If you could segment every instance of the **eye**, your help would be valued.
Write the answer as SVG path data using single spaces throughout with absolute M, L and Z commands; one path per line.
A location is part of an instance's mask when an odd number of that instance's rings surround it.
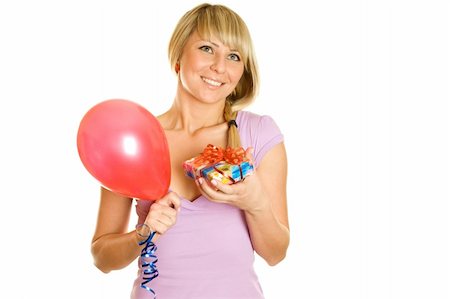
M 199 48 L 199 49 L 205 52 L 209 53 L 213 53 L 213 50 L 210 46 L 204 45 Z
M 240 61 L 241 60 L 239 56 L 239 55 L 232 53 L 234 54 L 231 54 L 228 56 L 230 60 L 236 61 Z

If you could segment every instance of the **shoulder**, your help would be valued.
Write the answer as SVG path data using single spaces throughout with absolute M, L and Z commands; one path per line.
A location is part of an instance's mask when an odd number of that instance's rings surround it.
M 236 121 L 239 127 L 244 131 L 244 129 L 249 130 L 255 130 L 268 129 L 272 128 L 280 131 L 275 121 L 271 116 L 267 115 L 261 115 L 248 111 L 239 111 L 237 117 Z
M 261 115 L 247 111 L 239 111 L 236 121 L 238 125 L 238 128 L 241 139 L 242 145 L 245 148 L 252 146 L 255 152 L 255 161 L 257 164 L 261 161 L 263 156 L 275 145 L 284 141 L 284 138 L 282 133 L 275 121 L 270 115 Z

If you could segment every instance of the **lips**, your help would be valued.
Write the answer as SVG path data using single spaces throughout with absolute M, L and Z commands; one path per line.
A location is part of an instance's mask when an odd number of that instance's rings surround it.
M 223 83 L 209 78 L 203 77 L 201 77 L 204 82 L 210 85 L 215 87 L 219 87 L 225 83 Z

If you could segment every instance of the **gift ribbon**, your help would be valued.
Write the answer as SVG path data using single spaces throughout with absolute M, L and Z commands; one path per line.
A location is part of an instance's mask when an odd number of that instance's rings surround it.
M 213 166 L 214 170 L 221 174 L 222 175 L 226 177 L 230 180 L 231 180 L 233 184 L 237 183 L 235 182 L 237 181 L 230 176 L 225 174 L 223 171 L 216 167 L 216 166 L 217 165 Z M 243 178 L 243 173 L 241 165 L 236 165 L 239 167 L 240 175 L 240 180 L 244 179 Z
M 156 232 L 154 230 L 146 240 L 139 243 L 139 245 L 145 245 L 141 252 L 140 259 L 142 263 L 141 265 L 143 272 L 143 282 L 141 282 L 141 287 L 153 294 L 153 298 L 156 298 L 156 294 L 154 290 L 147 286 L 148 283 L 158 276 L 158 271 L 156 267 L 156 262 L 158 261 L 157 257 L 155 253 L 157 249 L 156 245 L 152 241 L 153 238 Z M 147 261 L 144 259 L 152 259 L 151 261 Z
M 207 146 L 200 155 L 195 158 L 194 163 L 198 165 L 205 164 L 213 164 L 217 163 L 223 159 L 223 149 L 219 147 L 217 147 L 211 144 L 208 144 Z
M 202 153 L 193 160 L 194 165 L 215 164 L 221 161 L 225 161 L 229 164 L 238 165 L 244 161 L 248 161 L 247 157 L 246 157 L 244 149 L 242 147 L 236 148 L 227 147 L 226 149 L 220 148 L 222 147 L 217 147 L 211 144 L 208 144 Z
M 236 148 L 234 149 L 230 147 L 227 147 L 224 152 L 224 161 L 230 164 L 239 165 L 243 162 L 248 160 L 242 147 Z M 242 170 L 241 173 L 242 175 Z

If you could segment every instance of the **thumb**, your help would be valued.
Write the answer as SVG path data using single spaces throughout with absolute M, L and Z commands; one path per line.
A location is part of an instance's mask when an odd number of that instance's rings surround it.
M 162 198 L 160 203 L 167 206 L 171 207 L 177 210 L 179 210 L 179 209 L 181 205 L 181 201 L 178 195 L 174 192 L 169 192 L 166 196 Z
M 253 164 L 254 160 L 254 155 L 253 157 L 254 152 L 254 148 L 252 147 L 248 147 L 246 151 L 245 152 L 246 157 L 249 159 L 252 164 Z

